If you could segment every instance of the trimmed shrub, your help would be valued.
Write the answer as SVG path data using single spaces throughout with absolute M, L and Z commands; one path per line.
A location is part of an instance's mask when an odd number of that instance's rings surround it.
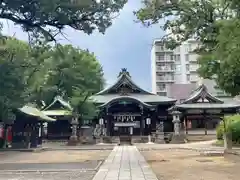
M 231 124 L 232 137 L 232 141 L 235 143 L 239 144 L 240 142 L 240 120 L 236 121 Z
M 226 125 L 226 132 L 228 133 L 232 133 L 232 141 L 237 143 L 240 142 L 240 115 L 235 115 L 231 116 L 228 116 L 224 117 L 224 120 Z M 221 121 L 217 128 L 217 139 L 219 140 L 223 140 L 224 128 L 224 122 L 222 121 Z

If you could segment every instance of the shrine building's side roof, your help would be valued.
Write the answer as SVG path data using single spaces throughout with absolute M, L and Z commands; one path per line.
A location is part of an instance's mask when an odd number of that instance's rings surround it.
M 44 111 L 48 110 L 52 110 L 52 107 L 57 103 L 59 103 L 62 107 L 63 108 L 67 110 L 70 110 L 71 112 L 72 108 L 71 106 L 67 101 L 63 100 L 63 98 L 59 96 L 56 96 L 51 104 L 44 108 L 43 109 Z M 55 107 L 54 110 L 56 110 Z
M 236 108 L 240 107 L 240 104 L 224 104 L 208 103 L 196 103 L 194 104 L 180 104 L 176 105 L 177 108 L 182 109 L 221 109 Z
M 47 116 L 68 116 L 72 114 L 72 108 L 71 106 L 67 101 L 63 100 L 63 98 L 59 96 L 56 96 L 51 104 L 47 106 L 44 109 L 43 107 L 42 113 L 46 115 Z
M 121 72 L 120 72 L 117 80 L 114 84 L 107 88 L 92 96 L 91 99 L 96 103 L 101 104 L 105 104 L 115 99 L 127 98 L 142 102 L 142 104 L 146 103 L 150 103 L 150 104 L 145 104 L 147 106 L 152 106 L 150 105 L 152 103 L 156 104 L 163 103 L 174 103 L 177 101 L 174 99 L 163 96 L 160 96 L 149 92 L 143 89 L 136 84 L 132 79 L 128 71 L 124 68 L 123 68 Z
M 49 121 L 56 121 L 56 119 L 49 117 L 43 113 L 43 112 L 38 109 L 37 108 L 26 105 L 24 106 L 23 107 L 18 109 L 20 111 L 25 114 L 27 114 L 27 115 L 36 117 L 40 120 Z
M 207 87 L 203 84 L 201 84 L 197 89 L 193 91 L 189 97 L 183 102 L 181 103 L 185 104 L 189 104 L 194 103 L 199 101 L 202 102 L 218 103 L 222 104 L 225 102 L 223 101 L 222 100 L 218 98 L 213 96 L 213 95 L 208 92 Z
M 186 100 L 179 104 L 177 104 L 169 109 L 171 111 L 177 109 L 186 109 L 184 110 L 191 109 L 223 109 L 234 108 L 238 108 L 240 107 L 240 103 L 236 101 L 232 100 L 226 100 L 215 97 L 211 94 L 208 92 L 207 87 L 203 84 L 202 84 L 195 90 L 194 90 Z

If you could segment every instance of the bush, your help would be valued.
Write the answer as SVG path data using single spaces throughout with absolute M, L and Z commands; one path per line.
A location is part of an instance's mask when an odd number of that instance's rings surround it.
M 228 133 L 232 133 L 232 141 L 237 143 L 240 142 L 240 115 L 235 115 L 231 116 L 228 116 L 224 117 L 224 119 L 226 126 L 226 132 Z M 218 125 L 217 130 L 217 139 L 219 140 L 223 140 L 224 127 L 224 123 L 223 121 Z

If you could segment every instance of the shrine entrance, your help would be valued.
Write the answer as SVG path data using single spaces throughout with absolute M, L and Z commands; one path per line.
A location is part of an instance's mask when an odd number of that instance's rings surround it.
M 121 126 L 123 127 L 118 127 L 119 131 L 118 130 L 119 134 L 120 145 L 125 145 L 123 144 L 131 145 L 132 139 L 132 131 L 133 127 L 130 127 L 126 126 L 128 127 Z M 129 123 L 124 123 L 127 124 Z
M 115 122 L 114 126 L 115 128 L 116 129 L 117 129 L 120 142 L 120 145 L 126 144 L 131 145 L 134 125 L 136 123 L 126 122 Z
M 129 127 L 119 127 L 119 135 L 121 136 L 125 136 L 130 134 L 129 129 Z

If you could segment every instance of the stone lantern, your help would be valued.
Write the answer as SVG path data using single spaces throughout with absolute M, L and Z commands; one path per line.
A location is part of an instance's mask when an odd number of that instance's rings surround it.
M 173 111 L 171 114 L 173 115 L 173 121 L 172 121 L 174 125 L 174 130 L 172 138 L 171 143 L 184 143 L 185 141 L 184 142 L 184 137 L 182 133 L 181 135 L 181 122 L 180 120 L 181 112 L 177 111 Z
M 72 134 L 69 140 L 68 144 L 71 145 L 77 145 L 78 141 L 77 132 L 77 127 L 79 123 L 78 122 L 78 118 L 77 117 L 73 117 L 71 122 L 72 128 L 71 126 L 72 130 Z
M 173 121 L 172 121 L 174 125 L 174 135 L 179 135 L 180 133 L 180 118 L 181 112 L 177 111 L 173 111 L 172 113 L 173 117 Z

